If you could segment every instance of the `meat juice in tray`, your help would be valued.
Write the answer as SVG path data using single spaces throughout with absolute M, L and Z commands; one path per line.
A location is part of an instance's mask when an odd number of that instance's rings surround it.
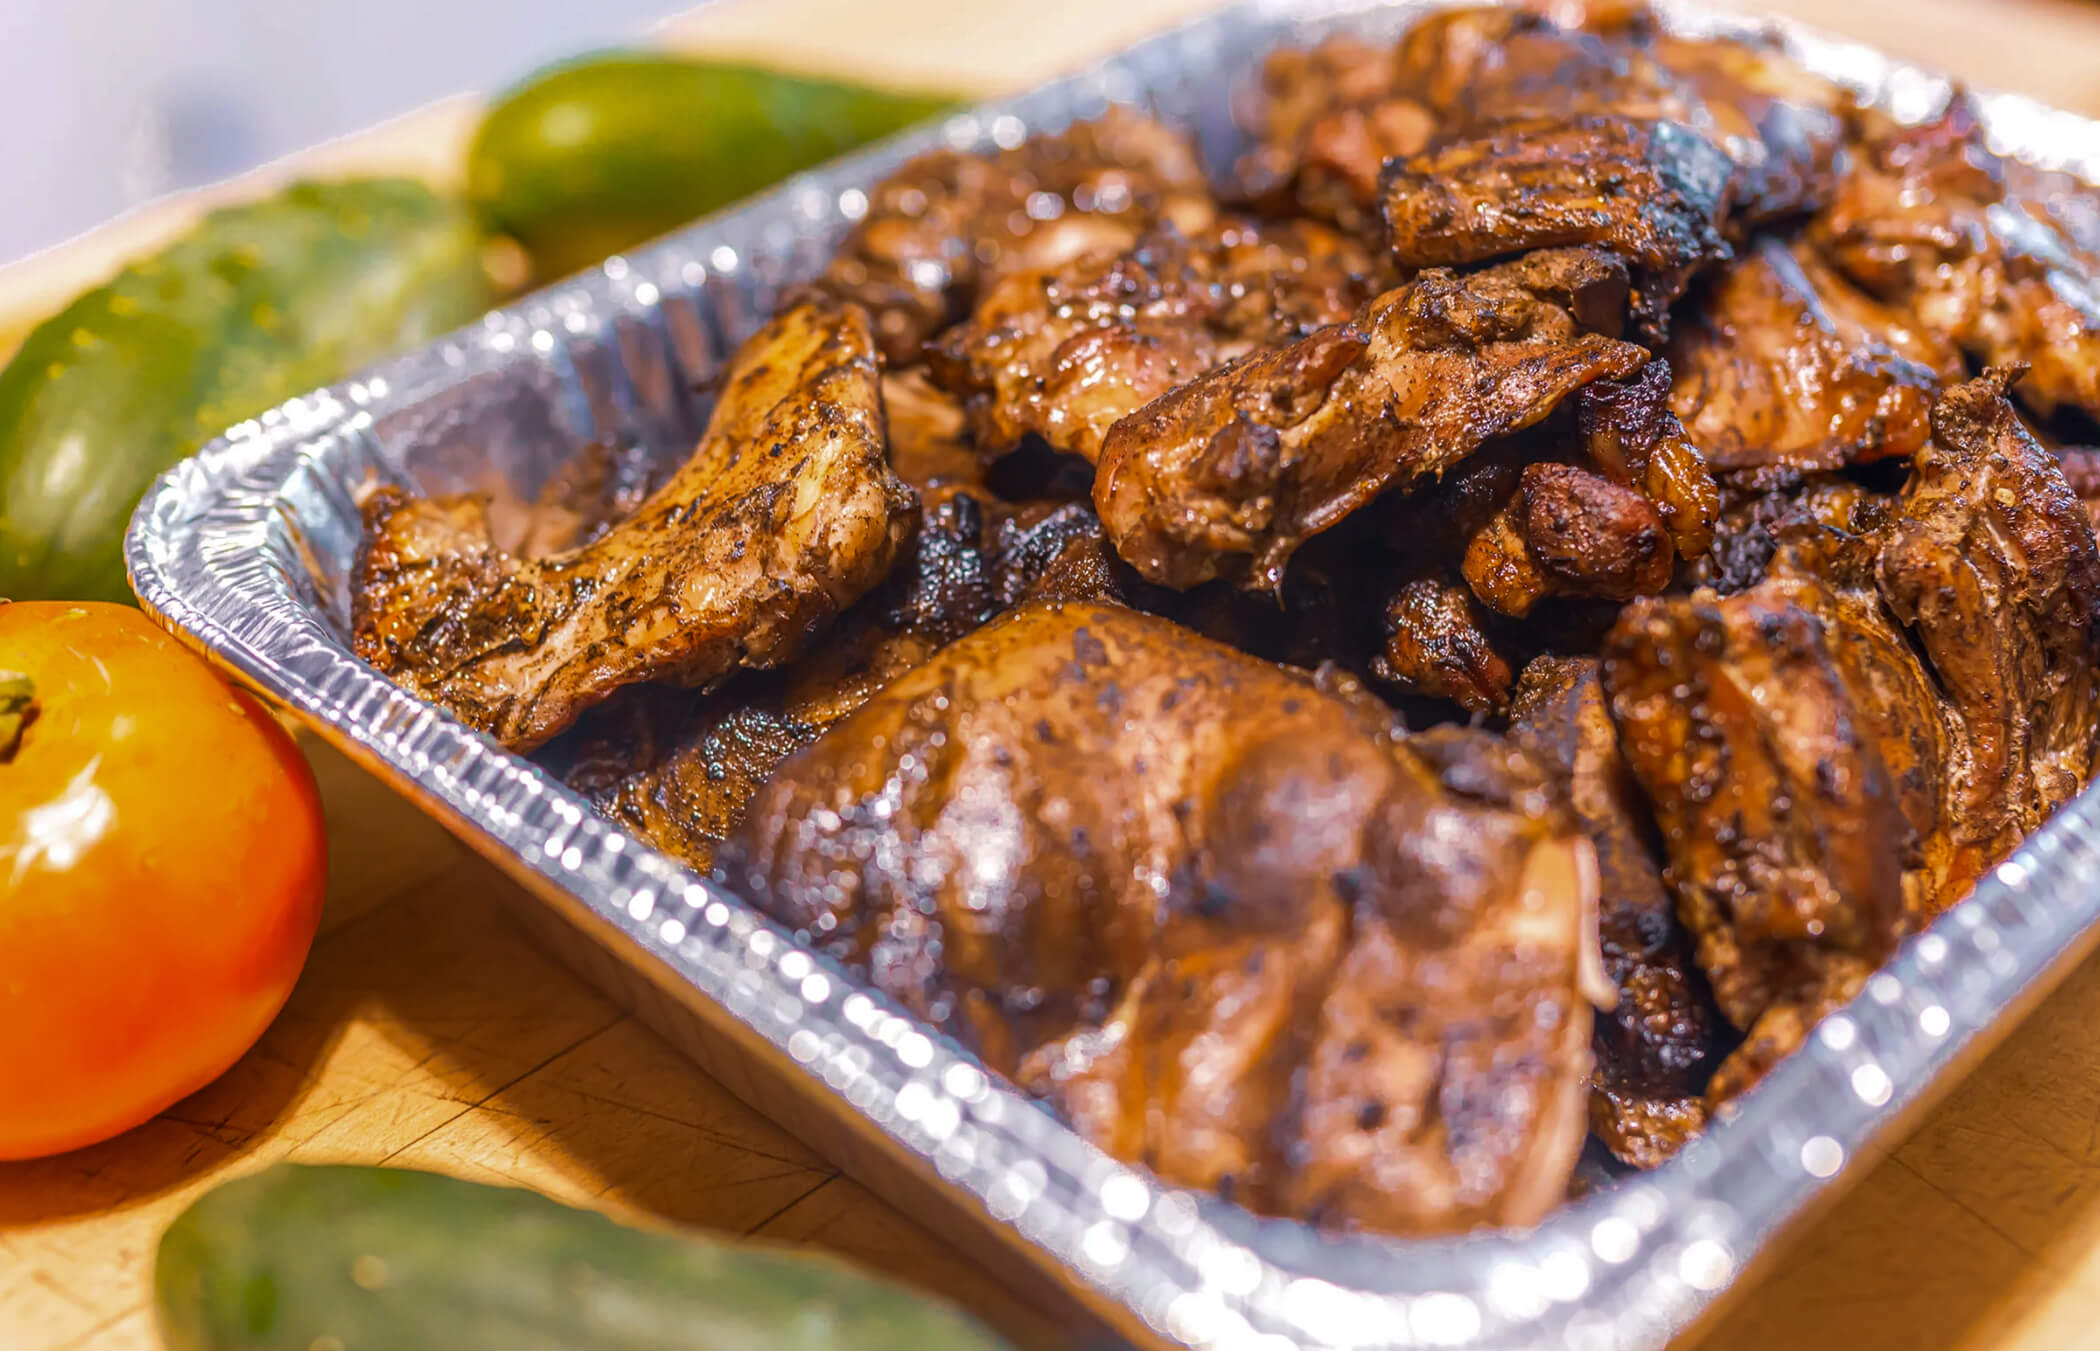
M 1946 938 L 1899 947 L 1996 870 L 1957 918 L 1995 958 L 1964 974 L 2027 989 L 2084 924 L 2018 908 L 2039 880 L 2012 852 L 2085 784 L 2094 750 L 2099 568 L 2074 441 L 2100 411 L 2097 200 L 2070 176 L 2001 158 L 1966 95 L 1904 123 L 1809 69 L 1862 58 L 1600 6 L 1375 12 L 1357 31 L 1297 45 L 1280 19 L 1228 14 L 1136 49 L 1102 79 L 1140 84 L 1198 49 L 1264 59 L 1248 140 L 1211 176 L 1162 76 L 1161 119 L 1120 107 L 1061 126 L 1077 82 L 988 118 L 991 145 L 894 152 L 841 193 L 844 238 L 736 297 L 710 422 L 691 458 L 643 494 L 617 451 L 573 458 L 525 504 L 384 485 L 331 505 L 350 646 L 373 667 L 559 778 L 564 838 L 645 841 L 721 885 L 998 1083 L 902 1062 L 921 1110 L 868 1114 L 923 1164 L 967 1122 L 986 1143 L 945 1175 L 1134 1328 L 1183 1341 L 1649 1340 L 1680 1325 L 1957 1047 Z M 1057 1221 L 1003 1215 L 995 1147 L 1010 1082 L 1106 1156 L 1030 1185 Z M 1834 1076 L 1851 1097 L 1813 1124 L 1807 1084 Z M 611 901 L 636 921 L 655 908 L 643 869 Z M 673 241 L 633 265 L 693 275 Z M 2026 852 L 2081 849 L 2065 821 Z M 186 630 L 198 628 L 143 576 L 145 598 Z

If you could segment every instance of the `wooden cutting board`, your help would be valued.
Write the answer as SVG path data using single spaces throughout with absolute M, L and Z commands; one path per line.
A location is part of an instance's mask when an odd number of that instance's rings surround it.
M 325 929 L 290 1005 L 257 1048 L 220 1081 L 125 1138 L 54 1160 L 0 1167 L 0 1347 L 30 1351 L 154 1346 L 146 1304 L 153 1246 L 166 1221 L 206 1186 L 277 1160 L 386 1162 L 520 1184 L 618 1212 L 835 1249 L 957 1299 L 1028 1347 L 1069 1347 L 1095 1330 L 1083 1320 L 1012 1293 L 960 1253 L 874 1199 L 526 942 L 503 916 L 510 883 L 339 756 L 313 748 L 329 812 L 334 861 Z M 2046 1350 L 2100 1343 L 2100 961 L 2081 968 L 1972 1078 L 1863 1178 L 1708 1334 L 1715 1351 Z M 830 69 L 986 90 L 1023 84 L 1204 6 L 1201 0 L 1079 0 L 1062 4 L 741 0 L 669 26 L 669 40 Z M 2100 113 L 2100 11 L 2038 0 L 1781 0 L 1769 6 L 1972 78 Z M 160 205 L 69 247 L 0 271 L 0 332 L 10 314 L 33 319 L 199 209 L 188 199 Z M 241 190 L 320 165 L 444 173 L 473 114 L 467 100 L 437 107 L 252 178 Z

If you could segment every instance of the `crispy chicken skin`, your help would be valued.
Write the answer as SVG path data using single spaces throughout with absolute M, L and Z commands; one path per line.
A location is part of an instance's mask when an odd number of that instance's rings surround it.
M 1101 117 L 988 154 L 938 150 L 907 163 L 870 193 L 867 214 L 851 232 L 815 286 L 819 291 L 861 304 L 875 317 L 883 358 L 894 367 L 915 363 L 922 343 L 968 311 L 984 282 L 1013 270 L 1053 267 L 1087 253 L 1123 251 L 1162 219 L 1191 232 L 1207 225 L 1216 210 L 1193 142 L 1187 134 L 1119 106 Z
M 1588 1111 L 1592 1129 L 1620 1161 L 1646 1169 L 1662 1163 L 1705 1125 L 1703 1091 L 1714 1058 L 1718 1017 L 1649 841 L 1644 804 L 1620 750 L 1594 658 L 1543 657 L 1525 667 L 1512 710 L 1511 740 L 1563 782 L 1579 822 L 1593 845 L 1598 865 L 1600 931 L 1604 968 L 1618 990 L 1617 1003 L 1597 1019 L 1593 1043 L 1596 1060 Z
M 969 320 L 950 329 L 928 352 L 934 378 L 967 401 L 973 443 L 987 456 L 1003 455 L 1032 433 L 1057 449 L 1095 461 L 1109 426 L 1156 397 L 1258 344 L 1295 339 L 1316 328 L 1342 322 L 1377 292 L 1381 263 L 1359 244 L 1311 221 L 1268 224 L 1229 217 L 1191 239 L 1164 225 L 1124 253 L 1087 255 L 1058 267 L 1011 273 L 989 286 Z
M 1710 142 L 1679 123 L 1605 115 L 1508 122 L 1387 166 L 1380 189 L 1389 239 L 1401 264 L 1416 267 L 1464 265 L 1539 249 L 1589 245 L 1607 248 L 1627 262 L 1632 282 L 1629 303 L 1642 332 L 1658 336 L 1667 331 L 1667 312 L 1698 272 L 1730 255 L 1719 228 L 1728 203 L 1731 163 Z
M 513 749 L 537 746 L 622 685 L 651 681 L 703 686 L 740 668 L 773 666 L 795 653 L 810 630 L 882 580 L 911 532 L 912 492 L 889 471 L 872 333 L 864 312 L 807 303 L 784 311 L 739 350 L 705 435 L 687 463 L 630 518 L 572 552 L 526 561 L 496 549 L 478 506 L 413 501 L 383 489 L 366 504 L 366 534 L 353 581 L 353 640 L 357 654 L 397 681 Z
M 1623 288 L 1623 272 L 1598 255 L 1570 250 L 1464 276 L 1437 269 L 1371 301 L 1354 320 L 1223 366 L 1155 400 L 1110 428 L 1095 482 L 1095 504 L 1117 552 L 1151 582 L 1182 589 L 1224 574 L 1257 589 L 1274 590 L 1298 545 L 1385 491 L 1408 491 L 1473 453 L 1485 441 L 1531 426 L 1570 393 L 1595 380 L 1629 376 L 1649 359 L 1643 348 L 1582 329 L 1576 315 Z
M 1218 1191 L 1258 1210 L 1407 1235 L 1536 1220 L 1560 1198 L 1582 1134 L 1595 945 L 1592 862 L 1559 799 L 1527 757 L 1485 733 L 1443 732 L 1396 740 L 1389 715 L 1367 697 L 1249 657 L 1132 610 L 1070 603 L 1025 607 L 942 651 L 789 762 L 760 795 L 726 858 L 725 875 L 783 921 L 1050 1101 L 1090 1138 L 1176 1183 Z
M 1607 640 L 1602 671 L 1623 753 L 1661 828 L 1670 883 L 1719 1007 L 1746 1038 L 1709 1083 L 1709 1099 L 1722 1102 L 1746 1089 L 1796 1046 L 1823 1015 L 1852 997 L 1912 926 L 1897 873 L 1905 827 L 1889 774 L 1815 614 L 1762 584 L 1724 599 L 1708 594 L 1634 601 Z
M 2032 369 L 2018 389 L 2023 403 L 2045 417 L 2066 406 L 2100 417 L 2100 291 L 2091 257 L 2068 245 L 2065 230 L 2044 204 L 2024 199 L 2007 186 L 2047 183 L 2030 175 L 2010 173 L 2007 163 L 1987 148 L 1978 114 L 1966 96 L 1958 96 L 1938 119 L 1922 126 L 1880 126 L 1859 149 L 1834 203 L 1811 224 L 1810 238 L 1855 283 L 1908 316 L 1918 328 L 1988 366 L 2024 363 Z
M 2100 567 L 2090 521 L 2053 457 L 2029 434 L 2005 397 L 2019 371 L 2000 368 L 1948 392 L 1932 412 L 1933 442 L 1919 453 L 1879 560 L 1881 586 L 1897 618 L 1913 629 L 1952 705 L 1950 791 L 1959 878 L 1972 878 L 2002 858 L 2083 786 L 2092 771 L 2100 711 L 2095 685 L 2100 648 Z
M 1940 382 L 1959 371 L 1958 357 L 1943 348 L 1928 365 L 1908 354 L 1933 345 L 1904 331 L 1902 322 L 1835 274 L 1811 252 L 1765 236 L 1749 245 L 1742 259 L 1718 275 L 1691 320 L 1677 323 L 1667 352 L 1675 378 L 1671 405 L 1716 469 L 1730 471 L 1777 465 L 1818 471 L 1913 454 L 1929 437 L 1928 416 Z

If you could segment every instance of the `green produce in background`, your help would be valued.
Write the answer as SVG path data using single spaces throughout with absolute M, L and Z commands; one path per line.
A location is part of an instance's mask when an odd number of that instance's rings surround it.
M 395 351 L 434 339 L 486 310 L 495 297 L 482 257 L 484 239 L 470 210 L 413 181 L 388 179 L 297 185 L 268 200 L 219 210 L 161 253 L 127 268 L 32 331 L 0 375 L 0 596 L 16 599 L 131 599 L 121 558 L 122 539 L 134 507 L 154 478 L 224 429 L 307 390 L 335 381 Z
M 510 235 L 530 253 L 541 282 L 567 274 L 742 198 L 770 184 L 955 106 L 950 98 L 878 90 L 748 66 L 645 53 L 611 53 L 551 68 L 508 93 L 486 115 L 469 154 L 467 190 L 492 230 Z
M 177 1218 L 161 1239 L 154 1275 L 156 1316 L 167 1351 L 419 1351 L 992 1351 L 1006 1345 L 953 1308 L 818 1255 L 633 1229 L 523 1190 L 481 1185 L 430 1173 L 372 1167 L 279 1165 L 213 1189 Z

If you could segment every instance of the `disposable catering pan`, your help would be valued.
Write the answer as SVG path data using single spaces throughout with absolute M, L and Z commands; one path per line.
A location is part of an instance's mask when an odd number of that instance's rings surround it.
M 1234 119 L 1265 51 L 1341 29 L 1391 35 L 1428 8 L 1420 3 L 1339 5 L 1256 0 L 1154 37 L 1075 75 L 886 142 L 520 302 L 437 344 L 241 424 L 162 478 L 138 509 L 126 547 L 134 584 L 148 612 L 392 784 L 530 888 L 522 912 L 559 953 L 642 1012 L 734 1091 L 814 1144 L 866 1184 L 954 1235 L 1007 1274 L 1070 1293 L 1138 1342 L 1228 1348 L 1458 1346 L 1657 1347 L 1695 1321 L 1799 1218 L 1861 1169 L 1860 1158 L 2014 1023 L 2100 936 L 2100 803 L 2087 791 L 1898 956 L 1726 1119 L 1665 1167 L 1570 1202 L 1535 1229 L 1423 1242 L 1329 1235 L 1171 1187 L 1104 1155 L 954 1045 L 796 942 L 756 909 L 621 833 L 548 775 L 395 688 L 349 653 L 346 582 L 360 537 L 354 495 L 376 480 L 529 499 L 560 462 L 596 443 L 664 464 L 686 454 L 704 422 L 711 378 L 783 284 L 811 275 L 866 204 L 866 189 L 907 157 L 936 146 L 1001 146 L 1127 102 L 1196 128 L 1213 166 L 1227 165 L 1246 139 Z M 1993 140 L 2005 152 L 2096 181 L 2100 126 L 2010 95 L 1982 100 Z M 1946 83 L 1859 46 L 1782 28 L 1798 59 L 1905 118 L 1928 114 Z M 1747 21 L 1673 5 L 1667 20 L 1685 31 L 1737 32 Z

